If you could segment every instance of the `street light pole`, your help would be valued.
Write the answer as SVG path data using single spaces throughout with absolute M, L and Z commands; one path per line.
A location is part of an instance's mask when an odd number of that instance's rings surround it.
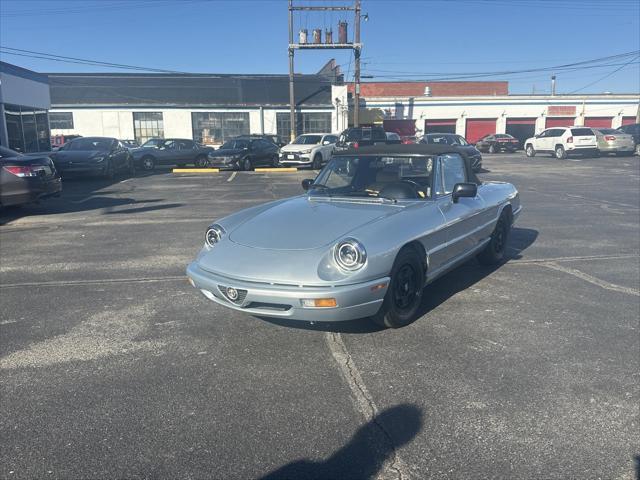
M 360 33 L 361 9 L 360 0 L 355 0 L 355 23 L 354 56 L 355 62 L 354 85 L 354 126 L 359 127 L 359 114 L 360 92 L 360 56 L 361 52 L 360 45 Z

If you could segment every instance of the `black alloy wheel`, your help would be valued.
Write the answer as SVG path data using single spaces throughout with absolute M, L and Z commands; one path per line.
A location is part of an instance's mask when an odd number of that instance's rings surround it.
M 414 321 L 421 303 L 424 283 L 424 266 L 422 257 L 414 247 L 405 247 L 398 253 L 391 272 L 389 284 L 380 310 L 371 318 L 373 322 L 382 327 L 389 328 L 398 328 L 408 325 Z
M 209 162 L 208 161 L 207 157 L 203 155 L 199 155 L 195 160 L 195 166 L 198 168 L 205 168 L 207 167 Z
M 147 157 L 143 157 L 141 161 L 143 169 L 149 171 L 153 170 L 155 167 L 155 162 L 154 158 L 150 156 L 145 156 Z
M 477 256 L 478 261 L 483 265 L 495 265 L 504 261 L 506 255 L 506 251 L 510 230 L 510 220 L 508 214 L 503 212 L 500 217 L 492 234 L 489 242 L 486 246 Z

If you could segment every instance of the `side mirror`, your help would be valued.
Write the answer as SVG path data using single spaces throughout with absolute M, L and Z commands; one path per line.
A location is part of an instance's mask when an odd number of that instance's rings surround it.
M 323 140 L 323 145 L 328 145 L 331 143 L 327 140 L 325 140 L 324 142 Z
M 314 181 L 313 179 L 304 179 L 302 182 L 302 186 L 303 190 L 308 191 Z
M 472 198 L 477 195 L 477 185 L 473 183 L 459 183 L 454 185 L 452 196 L 453 203 L 458 203 L 459 198 L 467 197 Z

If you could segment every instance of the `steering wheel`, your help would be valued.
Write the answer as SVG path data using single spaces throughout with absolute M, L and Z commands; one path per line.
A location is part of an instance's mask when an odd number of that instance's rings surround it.
M 377 195 L 381 197 L 388 197 L 398 199 L 416 199 L 421 197 L 418 193 L 418 191 L 422 191 L 422 187 L 414 181 L 410 180 L 402 180 L 385 185 Z

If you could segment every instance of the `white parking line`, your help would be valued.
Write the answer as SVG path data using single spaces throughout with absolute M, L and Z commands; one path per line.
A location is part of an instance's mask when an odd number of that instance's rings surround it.
M 587 282 L 600 287 L 604 289 L 618 292 L 636 296 L 640 296 L 640 291 L 635 289 L 618 285 L 608 282 L 599 279 L 576 269 L 571 268 L 551 262 L 546 263 L 541 263 L 542 266 L 569 274 Z
M 237 175 L 237 171 L 234 171 L 231 176 L 227 179 L 227 183 L 228 182 L 234 181 L 233 180 L 236 176 Z

